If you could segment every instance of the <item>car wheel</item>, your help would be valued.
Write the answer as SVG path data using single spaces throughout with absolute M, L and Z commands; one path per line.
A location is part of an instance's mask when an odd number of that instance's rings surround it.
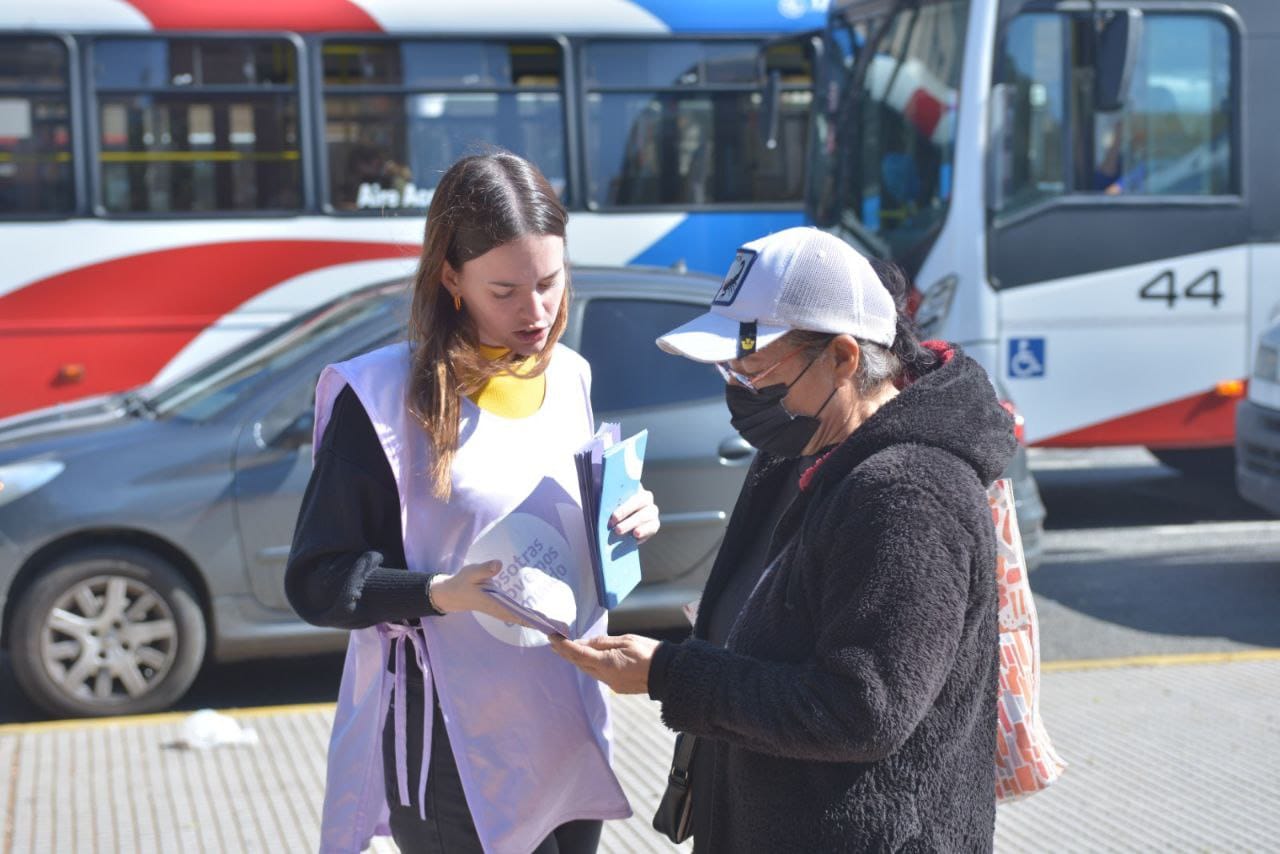
M 42 572 L 16 605 L 10 634 L 13 671 L 21 688 L 34 703 L 56 716 L 94 716 L 151 712 L 167 708 L 185 693 L 201 666 L 206 646 L 205 620 L 190 585 L 168 562 L 146 551 L 129 547 L 105 546 L 68 554 Z

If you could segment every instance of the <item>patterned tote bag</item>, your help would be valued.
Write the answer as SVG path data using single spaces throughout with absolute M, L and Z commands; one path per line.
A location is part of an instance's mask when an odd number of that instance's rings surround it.
M 1025 559 L 1016 517 L 1011 480 L 1003 479 L 993 483 L 988 495 L 997 535 L 997 557 L 996 566 L 999 601 L 1000 684 L 998 702 L 998 732 L 996 758 L 997 800 L 1002 803 L 1018 799 L 1042 790 L 1057 780 L 1067 765 L 1054 750 L 1039 713 L 1039 655 L 1037 615 L 1028 580 Z

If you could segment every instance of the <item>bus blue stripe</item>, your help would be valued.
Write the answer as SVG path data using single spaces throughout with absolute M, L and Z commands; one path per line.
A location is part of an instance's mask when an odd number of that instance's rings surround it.
M 673 32 L 784 32 L 820 28 L 824 26 L 828 0 L 695 0 L 634 0 L 635 4 L 645 9 L 670 27 Z
M 692 212 L 677 226 L 628 263 L 634 264 L 667 267 L 683 261 L 689 270 L 721 275 L 727 270 L 739 246 L 769 233 L 804 224 L 804 213 L 799 211 L 774 211 L 770 212 Z

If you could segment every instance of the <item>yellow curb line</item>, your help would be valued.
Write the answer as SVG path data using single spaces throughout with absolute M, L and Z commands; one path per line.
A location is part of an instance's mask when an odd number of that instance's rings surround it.
M 1179 666 L 1280 660 L 1280 649 L 1256 650 L 1139 656 L 1041 662 L 1041 672 L 1063 672 L 1117 669 L 1131 667 L 1150 667 Z
M 1280 660 L 1280 648 L 1240 651 L 1139 656 L 1042 662 L 1041 672 L 1070 672 L 1119 669 L 1133 667 L 1189 666 L 1222 663 L 1235 663 Z M 60 720 L 28 723 L 0 724 L 0 735 L 36 733 L 73 729 L 172 723 L 189 716 L 192 711 L 130 716 Z M 287 714 L 330 711 L 336 706 L 333 702 L 225 709 L 220 711 L 236 718 L 249 719 Z
M 190 716 L 194 710 L 178 712 L 169 712 L 143 715 L 59 720 L 27 723 L 0 724 L 0 735 L 24 733 L 35 733 L 84 728 L 94 728 L 172 723 Z M 267 717 L 280 714 L 303 713 L 318 711 L 331 711 L 335 706 L 334 702 L 225 709 L 219 711 L 237 719 L 249 719 Z

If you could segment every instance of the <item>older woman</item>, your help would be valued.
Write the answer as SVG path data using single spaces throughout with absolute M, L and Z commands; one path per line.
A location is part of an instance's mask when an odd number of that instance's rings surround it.
M 898 275 L 888 264 L 877 268 L 842 241 L 812 228 L 783 231 L 742 247 L 708 313 L 658 340 L 663 349 L 718 366 L 727 381 L 726 398 L 736 429 L 761 451 L 742 492 L 701 603 L 693 638 L 677 645 L 634 636 L 553 642 L 558 652 L 617 691 L 652 695 L 669 727 L 699 736 L 692 791 L 695 850 L 717 852 L 990 850 L 993 840 L 997 669 L 997 618 L 993 529 L 984 492 L 1016 451 L 1013 427 L 982 367 L 954 347 L 918 344 L 884 280 Z

